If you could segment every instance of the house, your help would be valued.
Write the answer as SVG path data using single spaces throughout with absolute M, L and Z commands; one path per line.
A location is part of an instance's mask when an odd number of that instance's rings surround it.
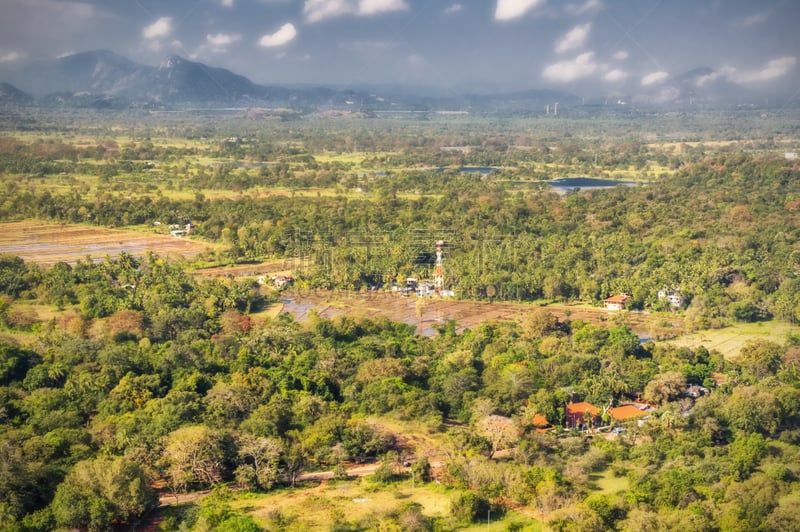
M 275 287 L 279 289 L 288 286 L 294 282 L 294 278 L 288 275 L 277 275 L 272 278 L 273 284 L 274 282 Z
M 633 419 L 641 418 L 647 415 L 647 412 L 634 405 L 629 404 L 617 407 L 609 408 L 608 413 L 614 423 L 623 423 Z
M 630 298 L 630 296 L 624 293 L 620 293 L 622 294 L 615 295 L 605 299 L 603 303 L 604 309 L 612 311 L 617 311 L 624 310 L 627 302 Z
M 674 289 L 662 289 L 657 294 L 659 300 L 666 299 L 669 304 L 674 308 L 678 308 L 682 307 L 683 303 L 683 297 L 680 292 Z
M 435 291 L 435 285 L 432 283 L 428 283 L 424 282 L 418 284 L 416 288 L 416 293 L 418 297 L 424 297 L 434 295 Z
M 582 430 L 597 425 L 599 420 L 600 410 L 598 407 L 586 402 L 581 402 L 577 403 L 567 403 L 566 408 L 565 415 L 568 428 L 575 428 Z

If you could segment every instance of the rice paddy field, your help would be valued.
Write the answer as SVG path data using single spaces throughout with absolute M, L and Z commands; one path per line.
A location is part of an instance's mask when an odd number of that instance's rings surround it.
M 43 265 L 51 265 L 59 262 L 74 263 L 89 256 L 93 259 L 101 259 L 108 255 L 114 255 L 124 252 L 140 257 L 149 251 L 171 258 L 182 258 L 194 257 L 214 246 L 189 238 L 160 234 L 69 224 L 53 224 L 37 221 L 24 221 L 0 224 L 0 252 L 19 256 L 27 262 Z

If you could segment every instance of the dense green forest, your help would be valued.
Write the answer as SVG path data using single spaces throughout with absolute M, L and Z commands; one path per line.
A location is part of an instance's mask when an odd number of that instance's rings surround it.
M 601 324 L 561 318 L 534 305 L 521 322 L 488 322 L 463 332 L 453 320 L 437 323 L 434 337 L 417 336 L 413 326 L 381 319 L 254 317 L 277 296 L 251 279 L 204 280 L 190 274 L 195 266 L 308 256 L 312 267 L 297 271 L 297 288 L 361 290 L 410 276 L 429 277 L 434 240 L 444 238 L 447 282 L 462 298 L 591 302 L 626 291 L 634 309 L 682 315 L 690 328 L 703 329 L 738 322 L 800 319 L 800 186 L 798 161 L 782 155 L 797 136 L 791 121 L 746 115 L 739 132 L 727 130 L 730 117 L 707 117 L 706 130 L 696 118 L 668 116 L 645 135 L 648 116 L 547 122 L 519 119 L 329 121 L 309 118 L 283 123 L 144 118 L 128 129 L 107 116 L 32 117 L 25 131 L 10 130 L 0 140 L 0 220 L 37 219 L 154 231 L 153 223 L 193 223 L 193 237 L 224 244 L 193 262 L 172 263 L 152 253 L 40 266 L 6 254 L 0 259 L 0 528 L 22 531 L 135 527 L 160 514 L 162 530 L 302 530 L 302 517 L 275 512 L 257 517 L 233 503 L 243 492 L 266 493 L 303 489 L 307 472 L 334 471 L 334 482 L 357 483 L 346 472 L 356 462 L 379 465 L 366 481 L 377 492 L 412 481 L 448 494 L 447 514 L 431 514 L 412 502 L 358 519 L 331 510 L 331 530 L 452 530 L 494 515 L 508 528 L 568 530 L 798 530 L 800 507 L 800 336 L 750 342 L 735 357 L 658 342 L 641 343 L 621 315 Z M 568 174 L 634 179 L 638 186 L 555 193 L 546 181 Z M 569 429 L 564 405 L 583 400 L 603 411 L 587 430 Z M 642 422 L 610 419 L 606 408 L 635 401 L 651 406 Z M 435 453 L 415 453 L 395 422 L 435 441 Z M 170 496 L 214 487 L 209 496 L 165 513 Z M 656 295 L 662 289 L 678 289 L 685 299 L 677 310 Z M 52 318 L 42 322 L 32 318 L 31 306 L 51 308 Z M 457 171 L 462 166 L 497 167 L 486 176 Z M 618 490 L 598 490 L 599 477 L 612 481 Z

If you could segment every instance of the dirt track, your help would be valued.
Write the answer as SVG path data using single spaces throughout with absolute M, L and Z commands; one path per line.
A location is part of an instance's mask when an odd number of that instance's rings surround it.
M 292 291 L 285 293 L 281 301 L 284 305 L 283 311 L 291 313 L 299 322 L 307 319 L 311 310 L 315 309 L 321 316 L 330 317 L 345 315 L 359 317 L 382 316 L 416 326 L 418 334 L 429 335 L 436 334 L 435 326 L 451 319 L 456 321 L 458 329 L 474 328 L 484 322 L 492 320 L 520 321 L 527 312 L 539 307 L 524 303 L 464 301 L 452 299 L 425 298 L 421 309 L 421 320 L 418 316 L 418 298 L 380 292 L 357 293 L 351 292 L 307 291 Z M 664 320 L 664 316 L 655 316 L 645 312 L 610 312 L 601 308 L 573 305 L 554 304 L 544 307 L 562 320 L 583 320 L 593 323 L 613 323 L 620 320 L 641 336 L 648 336 L 654 327 Z M 680 327 L 680 318 L 672 318 L 673 326 Z

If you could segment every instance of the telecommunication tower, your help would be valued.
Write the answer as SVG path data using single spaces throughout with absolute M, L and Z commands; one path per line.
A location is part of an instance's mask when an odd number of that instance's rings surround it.
M 434 284 L 436 290 L 439 291 L 443 289 L 444 285 L 443 251 L 444 241 L 440 240 L 436 242 L 436 257 L 435 261 Z

